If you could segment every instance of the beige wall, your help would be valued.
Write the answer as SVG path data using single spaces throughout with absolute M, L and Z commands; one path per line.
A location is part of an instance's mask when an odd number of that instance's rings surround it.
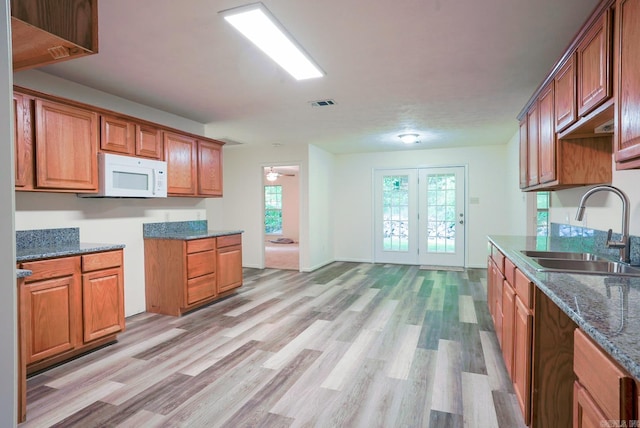
M 335 259 L 342 260 L 368 262 L 373 261 L 373 170 L 377 168 L 405 168 L 466 165 L 468 170 L 468 194 L 466 264 L 470 267 L 486 267 L 487 234 L 509 234 L 519 230 L 510 220 L 512 199 L 509 195 L 513 191 L 509 176 L 508 146 L 504 145 L 461 148 L 340 155 L 335 157 L 335 166 L 334 183 L 340 183 L 332 187 L 334 215 Z
M 603 192 L 595 194 L 589 198 L 583 221 L 579 222 L 575 220 L 576 211 L 581 197 L 591 186 L 553 192 L 551 201 L 550 218 L 552 222 L 576 225 L 602 230 L 612 229 L 619 234 L 621 230 L 621 202 L 617 196 L 607 192 Z M 630 234 L 640 237 L 640 197 L 640 186 L 638 185 L 640 177 L 640 170 L 615 171 L 615 163 L 612 184 L 626 193 L 630 201 Z
M 222 225 L 225 229 L 243 229 L 243 265 L 247 267 L 264 268 L 263 173 L 263 168 L 274 165 L 300 165 L 298 179 L 299 187 L 299 230 L 300 254 L 308 254 L 309 241 L 305 234 L 308 199 L 307 183 L 308 167 L 308 147 L 303 145 L 288 147 L 253 147 L 249 145 L 225 145 L 223 164 L 224 198 L 219 200 L 213 199 L 205 200 L 208 222 Z M 309 268 L 301 257 L 301 269 Z M 211 136 L 215 128 L 211 127 L 206 130 Z

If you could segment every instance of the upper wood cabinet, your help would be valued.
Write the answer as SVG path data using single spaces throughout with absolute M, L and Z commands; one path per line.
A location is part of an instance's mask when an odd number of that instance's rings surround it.
M 551 72 L 531 98 L 519 116 L 520 126 L 521 170 L 524 166 L 527 171 L 520 171 L 520 188 L 527 191 L 554 190 L 571 187 L 611 182 L 612 170 L 611 155 L 612 151 L 611 134 L 597 132 L 596 128 L 613 118 L 612 77 L 613 51 L 612 47 L 613 29 L 612 23 L 614 0 L 603 0 L 594 11 Z M 526 163 L 522 158 L 522 147 L 528 146 Z M 525 176 L 527 185 L 523 186 Z M 522 124 L 526 121 L 526 129 Z
M 575 55 L 571 55 L 557 73 L 554 79 L 555 91 L 555 128 L 557 132 L 560 132 L 577 120 L 576 99 L 576 78 Z
M 52 1 L 48 0 L 11 0 L 11 12 L 13 64 L 14 71 L 18 71 L 91 54 L 98 52 L 98 15 L 97 0 Z
M 98 140 L 97 129 L 98 119 L 96 113 L 67 105 L 45 100 L 35 99 L 35 118 L 36 142 L 35 146 L 36 162 L 36 187 L 40 188 L 53 189 L 57 191 L 97 191 L 98 184 L 97 165 L 97 155 Z
M 18 188 L 33 188 L 33 147 L 31 139 L 32 138 L 31 125 L 31 115 L 30 104 L 23 95 L 14 92 L 13 96 L 14 118 L 14 137 L 15 159 L 15 186 Z
M 97 192 L 98 182 L 97 151 L 111 152 L 134 157 L 143 157 L 167 161 L 168 191 L 169 196 L 218 197 L 223 195 L 222 178 L 222 142 L 177 131 L 137 118 L 45 94 L 24 88 L 14 87 L 13 103 L 15 122 L 15 189 L 22 191 L 67 192 L 89 193 Z
M 111 116 L 102 115 L 100 119 L 101 124 L 100 147 L 101 151 L 107 151 L 130 155 L 134 154 L 135 138 L 135 129 L 133 124 L 126 120 Z
M 539 179 L 539 183 L 546 183 L 556 179 L 556 140 L 555 127 L 554 104 L 554 86 L 552 81 L 547 86 L 541 93 L 538 101 L 539 137 L 538 143 Z
M 222 173 L 221 169 L 222 161 L 222 149 L 221 145 L 213 142 L 203 141 L 198 141 L 198 195 L 222 196 Z
M 135 155 L 137 156 L 146 157 L 154 159 L 163 160 L 164 156 L 162 135 L 160 129 L 150 125 L 135 124 Z
M 585 35 L 576 50 L 578 71 L 577 76 L 577 107 L 579 116 L 585 116 L 600 104 L 612 96 L 612 76 L 611 72 L 612 66 L 612 53 L 611 9 L 606 9 Z
M 197 188 L 197 140 L 193 138 L 169 132 L 164 132 L 164 143 L 165 161 L 167 162 L 168 180 L 168 194 L 181 195 L 195 195 Z
M 538 162 L 539 144 L 539 122 L 538 103 L 536 102 L 529 110 L 527 113 L 527 174 L 526 172 L 528 186 L 533 186 L 539 184 L 539 166 Z
M 221 150 L 222 144 L 212 141 L 199 140 L 179 134 L 164 132 L 164 140 L 165 160 L 167 161 L 168 177 L 168 193 L 177 195 L 198 196 L 222 196 L 222 155 Z
M 528 134 L 527 132 L 528 128 L 527 115 L 520 121 L 519 136 L 519 181 L 519 185 L 522 190 L 528 186 Z
M 101 115 L 101 130 L 100 147 L 101 151 L 112 152 L 127 155 L 145 157 L 162 160 L 163 156 L 161 130 L 150 125 L 144 125 L 132 122 L 131 120 L 108 115 Z
M 617 69 L 615 122 L 616 126 L 615 149 L 615 161 L 618 169 L 636 168 L 640 167 L 640 54 L 640 24 L 640 0 L 618 0 L 616 4 L 616 49 L 618 56 Z

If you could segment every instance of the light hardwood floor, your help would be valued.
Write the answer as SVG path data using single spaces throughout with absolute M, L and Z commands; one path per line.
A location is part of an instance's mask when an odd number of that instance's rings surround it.
M 28 379 L 28 419 L 21 427 L 376 427 L 517 427 L 523 424 L 486 307 L 486 269 L 470 269 L 463 272 L 425 271 L 416 266 L 346 263 L 335 263 L 311 273 L 276 270 L 245 269 L 245 284 L 236 295 L 180 318 L 145 313 L 127 318 L 127 329 L 114 344 Z

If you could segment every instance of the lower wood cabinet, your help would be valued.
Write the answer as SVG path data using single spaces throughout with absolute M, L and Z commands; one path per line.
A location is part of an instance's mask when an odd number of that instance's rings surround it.
M 113 252 L 91 254 L 82 256 L 82 284 L 83 342 L 87 343 L 125 330 L 124 315 L 124 292 L 122 251 L 111 251 Z
M 581 329 L 576 329 L 574 333 L 574 371 L 577 378 L 574 384 L 573 411 L 573 427 L 625 426 L 630 427 L 635 423 L 637 416 L 635 382 L 633 378 L 615 362 L 591 339 Z
M 20 341 L 24 341 L 25 359 L 28 373 L 37 371 L 114 340 L 117 333 L 124 330 L 124 295 L 122 249 L 107 252 L 21 263 L 19 268 L 32 270 L 33 274 L 25 279 L 25 283 L 19 290 Z
M 24 286 L 20 291 L 20 310 L 24 315 L 24 326 L 26 349 L 26 365 L 75 349 L 79 342 L 78 330 L 82 322 L 81 307 L 80 276 L 80 257 L 66 257 L 65 258 L 23 263 L 22 267 L 33 271 L 33 275 L 27 278 Z
M 151 312 L 178 316 L 226 296 L 242 284 L 241 234 L 187 240 L 179 239 L 145 238 L 144 244 L 145 252 L 145 283 L 146 311 Z
M 242 270 L 242 257 L 241 234 L 222 236 L 217 238 L 217 244 L 218 288 L 218 292 L 222 293 L 241 286 L 243 281 Z
M 571 401 L 573 396 L 573 333 L 577 326 L 571 319 L 536 286 L 532 283 L 530 279 L 509 260 L 502 255 L 497 248 L 492 247 L 492 255 L 488 260 L 487 287 L 488 303 L 506 367 L 513 383 L 514 391 L 526 425 L 530 427 L 570 427 L 572 423 Z M 498 263 L 504 258 L 502 273 Z

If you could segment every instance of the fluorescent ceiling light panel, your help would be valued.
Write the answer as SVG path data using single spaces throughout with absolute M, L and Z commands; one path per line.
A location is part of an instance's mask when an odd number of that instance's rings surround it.
M 266 8 L 263 4 L 257 3 L 220 12 L 227 21 L 278 64 L 298 80 L 322 77 L 323 73 L 304 52 L 302 48 L 297 45 L 293 39 Z

